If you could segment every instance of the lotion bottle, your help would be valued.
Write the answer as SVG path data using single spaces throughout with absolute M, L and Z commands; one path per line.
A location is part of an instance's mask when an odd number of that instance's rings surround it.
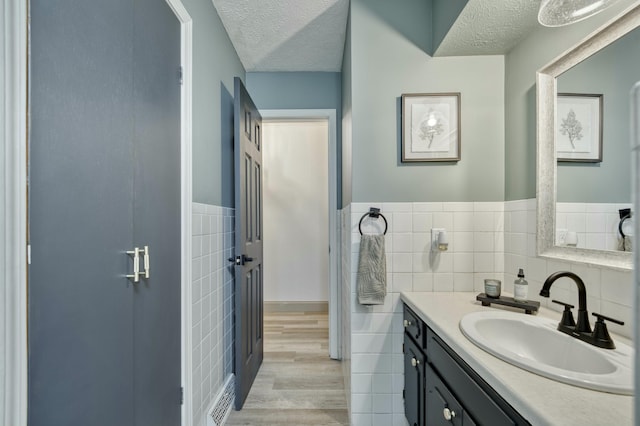
M 524 278 L 524 273 L 522 268 L 520 268 L 518 274 L 518 278 L 514 282 L 514 300 L 516 301 L 523 302 L 527 301 L 528 295 L 528 282 Z

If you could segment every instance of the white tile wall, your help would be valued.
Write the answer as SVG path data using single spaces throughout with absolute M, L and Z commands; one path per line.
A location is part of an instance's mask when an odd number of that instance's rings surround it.
M 537 257 L 535 249 L 536 230 L 535 226 L 536 214 L 536 206 L 535 199 L 505 202 L 505 280 L 502 287 L 511 293 L 518 268 L 523 267 L 530 286 L 529 299 L 540 301 L 543 306 L 559 311 L 563 308 L 550 302 L 552 298 L 577 305 L 577 288 L 570 279 L 560 279 L 551 287 L 551 298 L 540 298 L 538 293 L 544 281 L 551 273 L 563 270 L 573 271 L 582 278 L 587 289 L 589 312 L 597 312 L 625 321 L 624 327 L 613 324 L 608 324 L 609 330 L 628 337 L 632 337 L 632 272 L 622 272 L 594 266 L 547 260 Z M 589 214 L 597 212 L 605 208 L 587 204 L 588 207 L 580 208 Z M 522 232 L 524 223 L 534 224 L 526 227 L 526 232 Z M 617 209 L 619 205 L 615 205 L 615 214 L 618 218 Z M 588 222 L 586 214 L 583 223 Z M 629 207 L 620 204 L 620 208 Z
M 341 211 L 341 237 L 342 241 L 341 248 L 342 257 L 341 266 L 341 307 L 340 311 L 341 319 L 341 340 L 340 344 L 341 348 L 343 374 L 347 406 L 351 414 L 351 394 L 353 389 L 361 389 L 362 383 L 352 381 L 351 372 L 351 300 L 350 296 L 351 292 L 351 266 L 352 262 L 351 257 L 351 208 L 348 206 Z
M 486 277 L 503 278 L 504 220 L 503 203 L 354 203 L 343 211 L 343 278 L 343 299 L 351 302 L 345 315 L 349 317 L 348 333 L 344 333 L 344 355 L 351 357 L 345 370 L 345 381 L 350 380 L 351 387 L 346 389 L 350 397 L 351 425 L 406 425 L 402 395 L 404 385 L 402 345 L 403 336 L 402 321 L 402 307 L 398 295 L 403 291 L 449 292 L 481 290 Z M 387 260 L 387 280 L 388 294 L 384 305 L 369 307 L 358 305 L 356 291 L 357 260 L 360 238 L 358 223 L 370 207 L 379 207 L 389 223 L 385 241 Z M 433 251 L 431 247 L 431 227 L 445 228 L 449 236 L 449 249 L 445 252 Z M 384 222 L 365 218 L 361 226 L 364 233 L 381 233 L 384 229 Z
M 462 291 L 483 291 L 483 279 L 490 277 L 502 280 L 504 291 L 512 292 L 518 268 L 523 268 L 530 286 L 529 298 L 540 300 L 543 305 L 556 309 L 549 299 L 540 298 L 537 294 L 547 276 L 559 270 L 572 270 L 583 278 L 587 287 L 589 309 L 627 322 L 623 328 L 611 324 L 612 331 L 631 336 L 631 273 L 617 272 L 599 268 L 545 260 L 536 256 L 536 233 L 535 200 L 519 200 L 507 202 L 427 203 L 354 203 L 342 210 L 343 228 L 342 238 L 343 248 L 342 264 L 343 286 L 342 339 L 343 367 L 351 424 L 355 426 L 379 424 L 405 426 L 403 398 L 402 306 L 398 296 L 401 291 L 441 292 Z M 360 236 L 357 224 L 370 207 L 378 207 L 387 219 L 389 227 L 386 240 L 388 294 L 384 305 L 369 307 L 358 305 L 356 291 L 356 278 Z M 432 251 L 430 243 L 430 227 L 445 227 L 449 234 L 449 250 L 445 252 Z M 572 303 L 578 299 L 575 286 L 571 281 L 559 280 L 552 288 L 552 297 Z M 364 233 L 380 233 L 384 228 L 382 221 L 365 218 L 362 227 Z
M 193 425 L 206 426 L 206 414 L 228 375 L 232 373 L 233 351 L 233 274 L 226 259 L 233 256 L 233 224 L 234 210 L 217 206 L 193 203 L 192 232 L 192 364 Z
M 631 208 L 631 203 L 557 203 L 556 228 L 576 232 L 578 237 L 578 243 L 577 247 L 584 248 L 585 247 L 604 250 L 618 250 L 618 246 L 620 242 L 620 237 L 618 229 L 618 225 L 620 220 L 619 214 L 619 210 L 625 208 Z

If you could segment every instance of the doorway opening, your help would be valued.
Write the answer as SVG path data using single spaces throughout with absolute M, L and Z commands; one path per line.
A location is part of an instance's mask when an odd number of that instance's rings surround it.
M 264 190 L 265 264 L 270 266 L 265 271 L 265 310 L 328 311 L 329 327 L 329 357 L 340 360 L 339 345 L 339 320 L 338 261 L 339 257 L 337 209 L 337 188 L 336 114 L 335 110 L 263 110 Z

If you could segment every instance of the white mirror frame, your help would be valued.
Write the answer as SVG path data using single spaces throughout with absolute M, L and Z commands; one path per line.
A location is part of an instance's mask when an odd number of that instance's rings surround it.
M 537 102 L 537 184 L 536 192 L 537 206 L 537 250 L 538 256 L 551 259 L 602 266 L 620 270 L 633 270 L 632 253 L 555 246 L 557 183 L 557 164 L 555 142 L 557 91 L 556 78 L 563 73 L 633 30 L 640 25 L 640 5 L 635 5 L 593 33 L 586 37 L 576 46 L 563 54 L 537 72 L 536 84 Z

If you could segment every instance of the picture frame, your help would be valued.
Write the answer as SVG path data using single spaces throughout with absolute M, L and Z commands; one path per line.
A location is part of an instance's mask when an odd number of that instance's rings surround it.
M 584 162 L 595 163 L 602 162 L 603 130 L 603 94 L 558 93 L 557 99 L 556 148 L 557 162 Z
M 461 160 L 461 93 L 403 94 L 401 98 L 402 110 L 402 162 L 456 162 Z

